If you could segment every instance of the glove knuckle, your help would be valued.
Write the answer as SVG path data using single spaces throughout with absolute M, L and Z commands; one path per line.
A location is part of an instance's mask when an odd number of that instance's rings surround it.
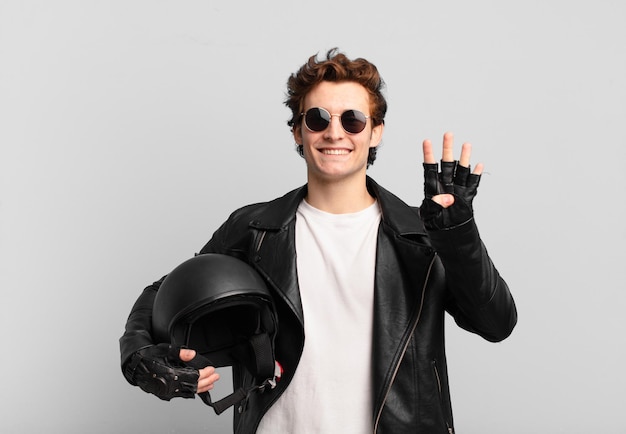
M 133 356 L 139 358 L 136 364 L 133 376 L 136 384 L 143 390 L 154 395 L 163 400 L 168 401 L 175 397 L 193 398 L 196 391 L 199 374 L 195 369 L 184 366 L 175 366 L 179 361 L 171 359 L 172 350 L 169 346 L 157 345 L 140 351 Z

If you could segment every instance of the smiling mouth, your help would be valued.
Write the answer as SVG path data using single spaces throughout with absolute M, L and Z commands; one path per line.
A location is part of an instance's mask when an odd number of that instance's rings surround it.
M 346 155 L 350 153 L 351 151 L 347 149 L 321 149 L 321 152 L 326 155 Z

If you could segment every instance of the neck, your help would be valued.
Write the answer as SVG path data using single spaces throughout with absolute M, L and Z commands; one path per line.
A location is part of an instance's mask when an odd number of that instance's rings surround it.
M 360 177 L 356 179 L 348 179 L 339 181 L 325 182 L 321 180 L 309 178 L 307 195 L 305 199 L 312 206 L 323 211 L 334 214 L 341 214 L 358 212 L 372 205 L 376 201 L 369 193 L 366 186 L 365 178 Z

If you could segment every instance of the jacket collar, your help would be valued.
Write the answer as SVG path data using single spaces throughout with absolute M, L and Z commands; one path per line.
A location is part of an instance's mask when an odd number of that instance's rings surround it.
M 379 185 L 367 175 L 366 180 L 367 189 L 378 201 L 381 208 L 383 222 L 395 232 L 401 235 L 412 234 L 427 234 L 416 209 L 409 207 L 399 198 Z M 265 230 L 279 230 L 286 227 L 294 220 L 297 208 L 306 195 L 308 186 L 304 185 L 270 202 L 263 212 L 250 224 L 255 228 Z

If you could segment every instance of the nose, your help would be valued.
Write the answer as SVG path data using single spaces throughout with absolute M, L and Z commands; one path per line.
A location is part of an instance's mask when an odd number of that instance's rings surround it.
M 342 126 L 341 121 L 341 115 L 337 114 L 330 114 L 330 121 L 329 125 L 325 131 L 324 137 L 329 140 L 336 140 L 342 138 L 345 132 Z

